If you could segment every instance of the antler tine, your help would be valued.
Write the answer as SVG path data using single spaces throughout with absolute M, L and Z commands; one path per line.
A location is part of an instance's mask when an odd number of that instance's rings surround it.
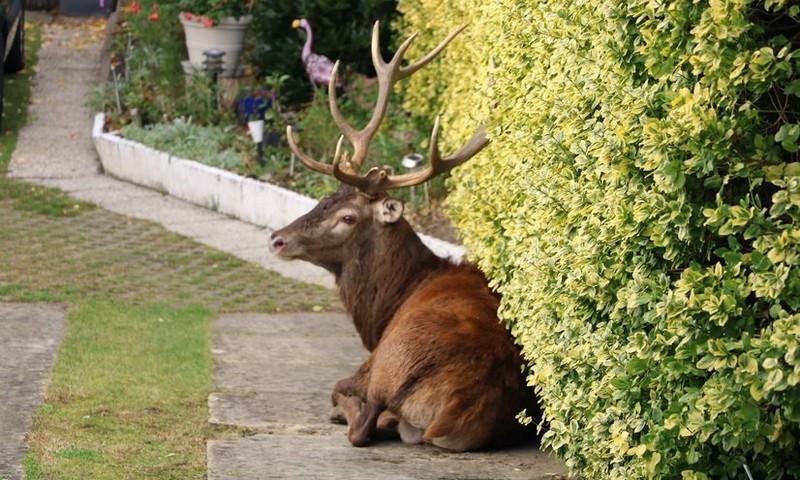
M 368 171 L 366 175 L 362 176 L 345 171 L 340 168 L 338 159 L 333 165 L 333 176 L 343 183 L 355 187 L 360 191 L 368 195 L 372 195 L 385 189 L 380 187 L 386 180 L 388 173 L 384 168 L 374 167 Z
M 398 81 L 407 77 L 426 65 L 438 55 L 467 25 L 462 25 L 453 31 L 431 51 L 419 60 L 405 67 L 400 66 L 404 56 L 417 34 L 413 34 L 402 43 L 388 63 L 384 61 L 380 48 L 380 22 L 376 21 L 373 26 L 371 46 L 371 53 L 378 80 L 378 95 L 372 115 L 364 128 L 358 131 L 347 123 L 338 107 L 338 100 L 336 90 L 339 62 L 334 64 L 328 86 L 330 112 L 342 135 L 339 139 L 332 165 L 322 164 L 299 151 L 293 137 L 291 127 L 287 128 L 287 135 L 291 149 L 306 166 L 318 172 L 333 176 L 343 183 L 351 185 L 368 194 L 373 194 L 392 188 L 397 188 L 419 184 L 466 161 L 480 151 L 488 142 L 482 126 L 478 128 L 471 138 L 454 154 L 449 157 L 442 159 L 438 150 L 439 120 L 437 116 L 431 137 L 430 165 L 422 171 L 392 177 L 385 168 L 373 168 L 363 176 L 359 176 L 358 172 L 366 159 L 369 143 L 377 132 L 386 113 L 393 85 Z M 344 138 L 353 146 L 353 154 L 349 159 L 342 153 L 341 149 Z M 344 165 L 339 164 L 344 157 Z
M 411 34 L 400 46 L 393 56 L 391 61 L 387 63 L 384 61 L 380 49 L 379 31 L 380 21 L 376 21 L 373 26 L 371 49 L 373 64 L 379 79 L 383 73 L 391 83 L 395 82 L 406 76 L 396 76 L 394 70 L 399 72 L 404 70 L 398 66 L 411 44 L 418 34 L 416 33 Z M 445 46 L 441 46 L 440 50 Z M 431 57 L 428 61 L 434 57 Z
M 484 124 L 479 126 L 468 141 L 455 153 L 443 159 L 441 157 L 438 146 L 440 126 L 439 118 L 437 115 L 431 135 L 429 152 L 430 164 L 423 170 L 396 176 L 389 176 L 379 185 L 374 185 L 372 189 L 374 193 L 378 191 L 418 185 L 441 173 L 445 172 L 467 161 L 483 149 L 490 141 L 486 138 Z
M 291 125 L 289 125 L 286 130 L 287 140 L 291 150 L 307 167 L 317 172 L 329 175 L 333 175 L 333 169 L 332 165 L 322 163 L 312 158 L 300 150 L 295 141 L 293 134 L 293 130 Z M 337 155 L 338 157 L 340 148 L 337 145 Z M 338 144 L 341 145 L 341 138 Z
M 432 60 L 459 34 L 468 26 L 464 24 L 452 31 L 448 36 L 426 55 L 415 63 L 399 69 L 397 80 L 405 78 L 409 76 L 426 65 Z
M 337 102 L 336 84 L 340 62 L 337 60 L 335 63 L 330 76 L 328 87 L 329 108 L 334 121 L 342 133 L 351 143 L 357 135 L 357 131 L 347 123 L 338 107 Z

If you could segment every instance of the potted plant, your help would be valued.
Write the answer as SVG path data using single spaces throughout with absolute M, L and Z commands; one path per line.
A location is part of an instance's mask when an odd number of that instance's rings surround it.
M 190 66 L 196 70 L 203 70 L 204 52 L 213 48 L 224 51 L 222 76 L 235 76 L 239 65 L 239 59 L 243 48 L 245 32 L 252 19 L 251 12 L 254 0 L 183 0 L 180 4 L 181 8 L 180 19 L 184 29 Z

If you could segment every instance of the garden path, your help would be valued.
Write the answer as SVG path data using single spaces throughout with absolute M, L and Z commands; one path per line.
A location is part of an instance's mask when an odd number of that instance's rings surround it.
M 25 436 L 30 428 L 34 412 L 41 403 L 44 395 L 44 390 L 63 332 L 65 308 L 56 304 L 0 304 L 0 387 L 0 433 L 0 480 L 22 480 L 21 464 L 25 451 Z

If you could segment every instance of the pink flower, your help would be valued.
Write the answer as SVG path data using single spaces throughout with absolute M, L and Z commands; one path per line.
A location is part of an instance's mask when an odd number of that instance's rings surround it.
M 135 1 L 131 3 L 130 7 L 131 11 L 135 14 L 137 14 L 140 12 L 141 8 L 141 6 L 139 2 L 137 1 Z
M 149 20 L 153 22 L 157 22 L 159 19 L 159 15 L 157 11 L 156 12 L 152 12 L 149 16 Z
M 202 23 L 204 27 L 209 28 L 213 26 L 214 25 L 214 21 L 212 19 L 208 18 L 203 18 Z
M 193 20 L 193 16 L 191 13 L 187 12 L 183 13 L 184 17 L 187 21 L 191 21 Z

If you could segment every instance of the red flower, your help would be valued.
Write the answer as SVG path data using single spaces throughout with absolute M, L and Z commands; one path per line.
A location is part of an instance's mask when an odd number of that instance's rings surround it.
M 183 13 L 184 17 L 187 21 L 191 21 L 193 20 L 193 16 L 191 13 L 187 12 Z
M 153 22 L 157 22 L 159 19 L 159 15 L 157 11 L 156 12 L 152 12 L 149 16 L 149 20 Z
M 202 23 L 204 27 L 209 28 L 213 26 L 214 25 L 214 21 L 212 19 L 208 18 L 203 18 Z
M 139 2 L 137 1 L 135 1 L 131 3 L 130 7 L 131 11 L 135 14 L 138 14 L 141 10 L 141 6 Z

